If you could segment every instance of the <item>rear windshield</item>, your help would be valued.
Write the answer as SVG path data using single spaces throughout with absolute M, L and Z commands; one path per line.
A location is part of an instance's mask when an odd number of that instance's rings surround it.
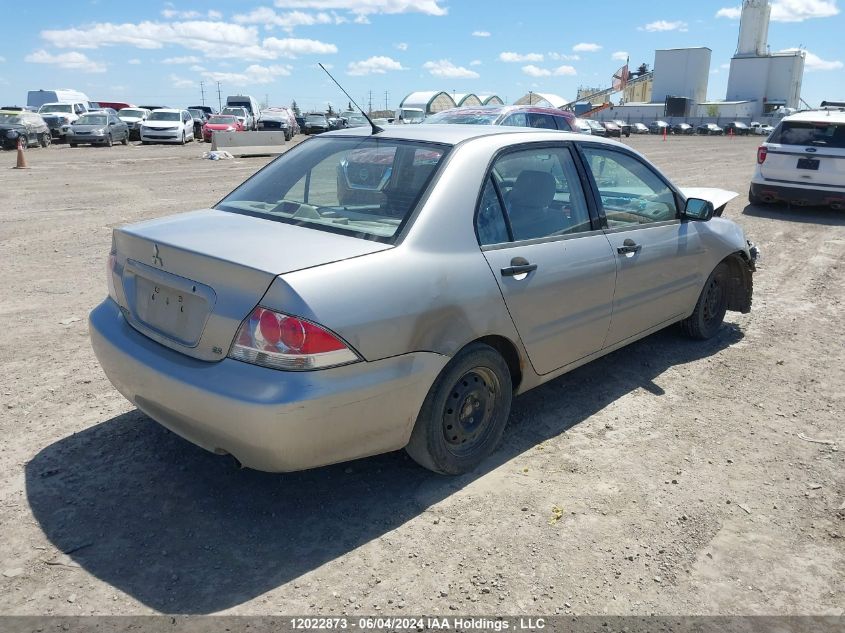
M 798 121 L 783 121 L 780 125 L 772 134 L 768 142 L 780 144 L 828 147 L 832 148 L 845 149 L 845 123 Z
M 224 124 L 233 125 L 237 122 L 237 118 L 234 116 L 214 115 L 209 118 L 208 123 L 211 124 Z
M 493 125 L 502 113 L 498 110 L 485 112 L 486 111 L 457 111 L 444 111 L 433 115 L 427 118 L 423 123 L 430 124 L 458 124 L 481 125 Z
M 251 215 L 321 230 L 351 235 L 359 238 L 392 243 L 417 205 L 448 149 L 445 145 L 369 137 L 363 138 L 328 137 L 309 140 L 283 155 L 242 185 L 215 207 L 220 210 Z

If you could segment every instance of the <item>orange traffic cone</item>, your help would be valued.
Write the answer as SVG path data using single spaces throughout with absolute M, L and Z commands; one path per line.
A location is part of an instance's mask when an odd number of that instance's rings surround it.
M 23 148 L 22 137 L 18 137 L 17 154 L 17 159 L 15 169 L 27 169 L 29 168 L 27 164 Z
M 735 129 L 731 128 L 729 130 L 729 136 L 732 141 L 734 137 L 734 130 Z
M 667 129 L 669 128 L 665 127 L 663 129 L 663 141 L 666 141 L 668 132 L 667 133 Z

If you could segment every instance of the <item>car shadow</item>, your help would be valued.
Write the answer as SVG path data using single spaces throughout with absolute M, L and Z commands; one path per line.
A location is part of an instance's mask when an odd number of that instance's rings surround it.
M 772 204 L 748 205 L 742 211 L 743 215 L 754 217 L 801 223 L 810 223 L 825 226 L 845 226 L 845 211 L 832 209 L 828 207 L 814 206 L 798 206 L 785 203 Z
M 739 327 L 727 324 L 712 341 L 688 341 L 674 328 L 660 332 L 516 398 L 506 436 L 497 452 L 473 473 L 453 478 L 436 475 L 415 465 L 402 451 L 298 473 L 270 474 L 238 468 L 233 458 L 212 455 L 179 438 L 136 410 L 111 419 L 64 438 L 41 450 L 26 466 L 26 492 L 34 515 L 50 541 L 88 572 L 152 608 L 165 613 L 205 614 L 233 607 L 288 582 L 395 529 L 481 476 L 543 441 L 567 431 L 626 394 L 641 388 L 659 396 L 664 392 L 653 381 L 669 368 L 708 357 L 743 339 Z

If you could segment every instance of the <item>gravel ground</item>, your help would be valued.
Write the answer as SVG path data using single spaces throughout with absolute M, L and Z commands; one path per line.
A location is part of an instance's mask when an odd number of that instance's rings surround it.
M 634 137 L 628 140 L 681 185 L 723 187 L 744 193 L 725 211 L 762 247 L 764 262 L 756 276 L 754 310 L 748 315 L 731 314 L 719 337 L 706 343 L 691 342 L 670 328 L 517 398 L 503 445 L 480 471 L 446 479 L 418 468 L 401 452 L 302 473 L 273 475 L 238 469 L 233 459 L 211 455 L 178 438 L 138 412 L 111 387 L 92 354 L 86 327 L 86 314 L 106 295 L 105 262 L 113 226 L 211 205 L 268 160 L 200 161 L 201 146 L 28 149 L 29 171 L 13 171 L 14 152 L 0 153 L 0 249 L 0 404 L 0 614 L 288 613 L 309 614 L 845 614 L 845 431 L 845 324 L 845 213 L 746 206 L 745 196 L 755 160 L 756 139 Z

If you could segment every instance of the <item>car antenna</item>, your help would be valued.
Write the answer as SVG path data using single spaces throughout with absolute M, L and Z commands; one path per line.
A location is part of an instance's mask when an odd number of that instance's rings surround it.
M 382 127 L 377 126 L 369 116 L 351 97 L 345 90 L 321 63 L 317 63 L 320 67 L 340 89 L 347 97 L 354 106 L 359 110 L 369 123 L 372 129 L 372 134 L 376 134 L 384 131 Z

